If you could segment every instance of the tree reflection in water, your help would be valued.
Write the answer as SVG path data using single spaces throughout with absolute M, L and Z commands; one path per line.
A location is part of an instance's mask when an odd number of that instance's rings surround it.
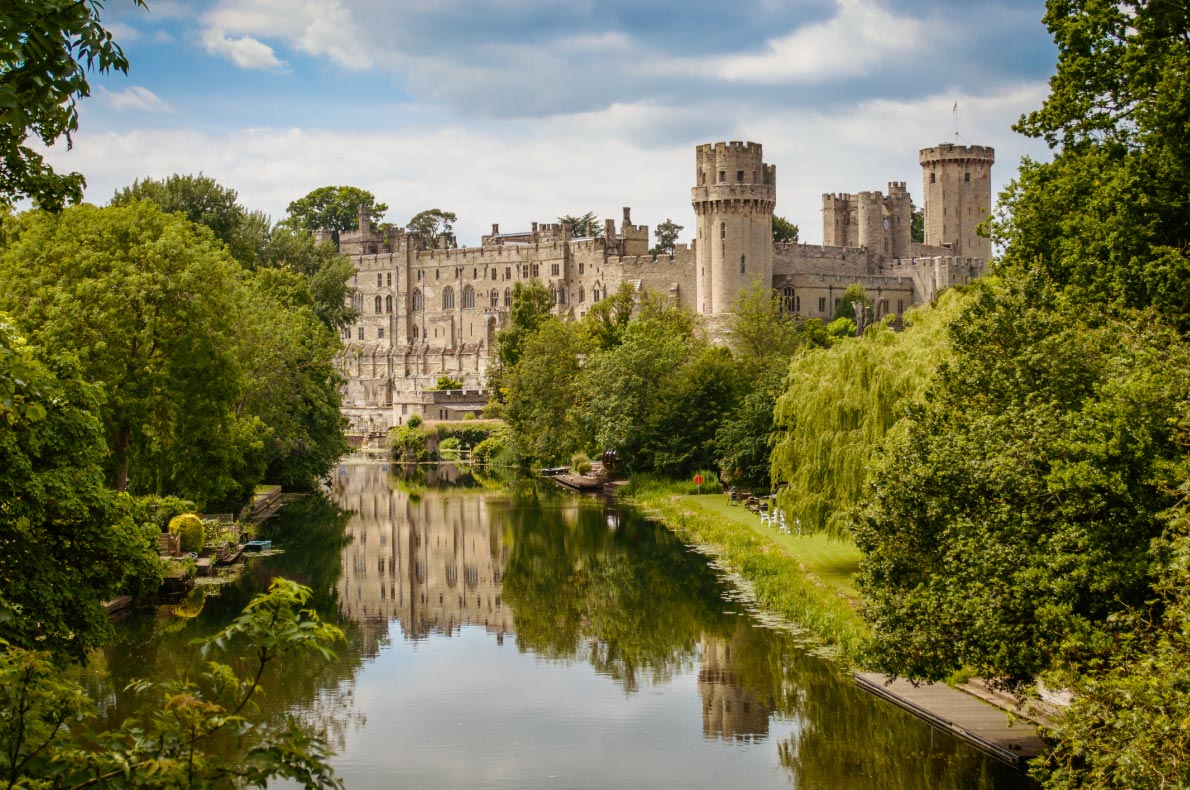
M 671 534 L 632 511 L 523 480 L 509 487 L 453 467 L 413 469 L 411 474 L 379 465 L 344 466 L 334 477 L 333 501 L 316 496 L 285 507 L 263 530 L 285 553 L 255 561 L 242 579 L 178 618 L 167 613 L 139 618 L 122 627 L 123 641 L 102 654 L 88 677 L 113 722 L 125 715 L 115 693 L 135 677 L 170 678 L 196 674 L 201 668 L 189 640 L 220 628 L 276 574 L 311 585 L 319 614 L 344 628 L 349 640 L 334 663 L 292 662 L 267 679 L 263 706 L 268 716 L 299 715 L 342 748 L 372 701 L 357 699 L 355 680 L 369 658 L 408 642 L 451 637 L 467 626 L 499 644 L 512 637 L 519 653 L 554 664 L 591 668 L 633 697 L 644 687 L 697 696 L 703 742 L 708 748 L 759 748 L 796 788 L 1027 787 L 1022 776 L 860 691 L 841 667 L 813 655 L 791 634 L 758 625 L 736 605 L 705 557 L 686 548 Z M 697 748 L 687 737 L 676 749 Z

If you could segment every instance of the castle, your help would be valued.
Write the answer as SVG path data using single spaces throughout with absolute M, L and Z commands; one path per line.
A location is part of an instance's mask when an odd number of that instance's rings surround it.
M 360 315 L 354 325 L 343 330 L 344 351 L 339 363 L 346 382 L 342 409 L 356 432 L 384 431 L 415 414 L 431 419 L 456 419 L 482 408 L 485 373 L 497 332 L 508 319 L 514 282 L 537 279 L 552 292 L 557 315 L 580 319 L 594 303 L 628 283 L 636 290 L 652 289 L 714 322 L 726 316 L 737 294 L 758 279 L 780 293 L 784 308 L 805 318 L 831 319 L 848 284 L 860 283 L 874 302 L 875 320 L 931 300 L 942 288 L 967 282 L 984 272 L 991 255 L 990 241 L 975 230 L 989 216 L 992 204 L 990 172 L 995 156 L 991 147 L 942 144 L 919 151 L 923 177 L 924 243 L 911 242 L 912 207 L 905 182 L 890 182 L 887 193 L 823 194 L 823 245 L 772 242 L 777 168 L 764 162 L 760 143 L 722 142 L 697 146 L 692 194 L 696 236 L 690 244 L 678 244 L 671 255 L 649 255 L 649 227 L 633 224 L 628 207 L 618 227 L 608 218 L 601 237 L 571 238 L 568 226 L 533 223 L 529 230 L 503 233 L 495 223 L 479 247 L 423 249 L 418 238 L 392 226 L 374 227 L 366 211 L 361 211 L 358 230 L 340 234 L 340 249 L 355 266 L 353 305 Z M 444 392 L 432 389 L 442 374 L 461 380 L 464 389 Z

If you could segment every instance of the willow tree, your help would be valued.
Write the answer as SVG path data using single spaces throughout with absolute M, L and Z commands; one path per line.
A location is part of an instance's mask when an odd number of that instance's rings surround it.
M 943 295 L 936 304 L 911 311 L 905 315 L 906 329 L 898 333 L 884 326 L 874 327 L 861 338 L 846 339 L 827 349 L 806 349 L 792 360 L 783 392 L 775 404 L 774 423 L 779 436 L 772 453 L 771 473 L 781 507 L 805 529 L 840 534 L 845 530 L 845 513 L 859 498 L 869 475 L 870 461 L 887 433 L 901 419 L 908 404 L 919 398 L 938 365 L 948 355 L 948 325 L 958 314 L 965 297 L 953 291 Z

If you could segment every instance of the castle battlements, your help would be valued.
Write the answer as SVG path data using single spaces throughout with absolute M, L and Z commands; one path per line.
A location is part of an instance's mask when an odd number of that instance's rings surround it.
M 422 397 L 442 374 L 456 378 L 472 393 L 483 388 L 499 331 L 508 324 L 513 292 L 518 283 L 539 282 L 551 296 L 553 313 L 564 320 L 580 320 L 598 302 L 626 284 L 635 292 L 649 290 L 702 316 L 714 329 L 729 315 L 740 292 L 758 280 L 775 289 L 787 310 L 805 318 L 831 320 L 848 285 L 859 282 L 873 299 L 875 318 L 898 317 L 911 306 L 932 300 L 940 289 L 969 282 L 985 270 L 990 253 L 978 254 L 976 227 L 991 209 L 990 172 L 995 152 L 987 147 L 941 145 L 918 151 L 923 173 L 922 206 L 926 213 L 926 243 L 911 242 L 911 200 L 906 181 L 887 181 L 887 191 L 822 192 L 823 243 L 773 243 L 772 216 L 776 203 L 776 167 L 763 161 L 763 147 L 756 142 L 730 141 L 698 145 L 691 199 L 695 220 L 690 241 L 676 245 L 673 254 L 650 254 L 650 225 L 633 223 L 628 206 L 619 220 L 601 219 L 601 237 L 572 238 L 568 228 L 557 222 L 532 222 L 528 230 L 503 231 L 496 222 L 478 246 L 421 249 L 418 238 L 390 225 L 375 227 L 366 212 L 361 212 L 358 230 L 341 232 L 340 248 L 356 268 L 352 304 L 359 316 L 343 333 L 344 412 L 359 430 L 390 427 L 416 414 L 435 419 L 455 419 L 462 413 Z

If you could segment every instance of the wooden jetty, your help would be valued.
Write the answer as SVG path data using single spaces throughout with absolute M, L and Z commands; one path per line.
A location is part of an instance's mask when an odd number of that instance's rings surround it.
M 855 680 L 859 687 L 907 711 L 939 729 L 950 733 L 990 755 L 1019 768 L 1029 759 L 1045 751 L 1046 745 L 1033 724 L 1019 718 L 1010 724 L 1008 712 L 944 684 L 923 684 L 916 687 L 907 680 L 899 679 L 889 683 L 884 675 L 877 673 L 855 673 Z

